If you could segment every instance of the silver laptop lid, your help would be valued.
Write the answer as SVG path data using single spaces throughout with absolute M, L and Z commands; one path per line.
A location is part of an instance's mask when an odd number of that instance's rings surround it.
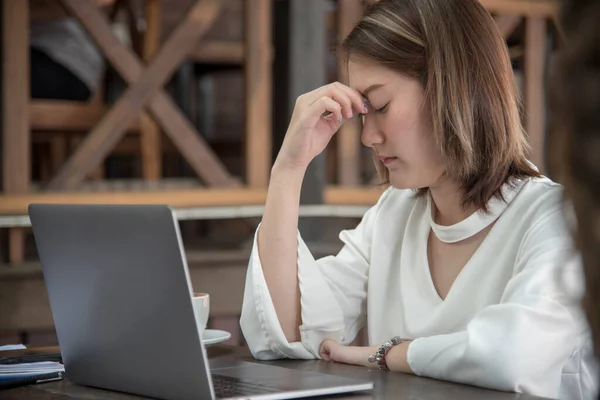
M 31 204 L 29 212 L 67 375 L 75 383 L 154 397 L 189 399 L 210 397 L 213 392 L 205 351 L 196 327 L 191 299 L 192 289 L 177 222 L 170 207 L 149 205 L 65 205 Z

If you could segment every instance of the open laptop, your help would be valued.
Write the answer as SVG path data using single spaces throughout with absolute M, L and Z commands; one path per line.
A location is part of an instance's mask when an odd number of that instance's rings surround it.
M 169 206 L 139 205 L 71 205 L 31 204 L 29 212 L 67 377 L 74 383 L 163 399 L 204 399 L 227 398 L 282 399 L 334 394 L 372 389 L 373 383 L 307 371 L 300 371 L 249 362 L 210 366 L 194 318 L 192 302 L 192 287 L 176 218 Z

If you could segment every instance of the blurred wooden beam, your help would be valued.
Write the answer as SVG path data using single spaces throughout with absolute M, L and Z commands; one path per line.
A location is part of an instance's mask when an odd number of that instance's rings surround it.
M 545 94 L 544 90 L 545 76 L 546 43 L 547 25 L 546 19 L 539 17 L 530 17 L 526 20 L 525 43 L 525 88 L 526 128 L 532 152 L 530 159 L 539 169 L 543 174 L 545 169 L 544 163 L 545 135 Z
M 490 13 L 511 14 L 530 17 L 551 18 L 557 15 L 560 9 L 560 4 L 558 0 L 480 0 L 480 1 Z
M 558 14 L 560 7 L 560 0 L 479 0 L 489 12 L 493 13 L 510 14 L 515 14 L 523 16 L 533 16 L 550 18 Z M 378 0 L 366 0 L 366 3 L 371 4 L 376 2 Z
M 89 103 L 70 101 L 57 101 L 33 100 L 29 106 L 29 117 L 32 131 L 82 132 L 86 132 L 92 129 L 99 121 L 106 111 L 105 107 Z M 140 129 L 138 120 L 129 126 L 128 131 L 137 131 Z
M 355 186 L 360 184 L 361 160 L 361 143 L 360 136 L 361 132 L 360 125 L 358 118 L 353 118 L 343 124 L 340 130 L 336 135 L 335 139 L 337 144 L 337 176 L 339 184 L 349 186 Z M 363 7 L 360 0 L 338 0 L 337 27 L 338 42 L 341 43 L 360 19 L 363 13 Z M 342 62 L 338 62 L 338 79 L 341 83 L 348 84 L 347 66 Z
M 7 193 L 25 193 L 29 190 L 31 161 L 30 156 L 30 130 L 28 112 L 30 91 L 29 28 L 29 2 L 21 0 L 2 0 L 2 6 L 2 108 L 2 192 Z M 9 260 L 14 263 L 22 263 L 24 255 L 24 230 L 16 228 L 9 231 L 9 245 L 8 252 Z
M 162 175 L 162 161 L 161 130 L 159 126 L 147 112 L 143 112 L 140 121 L 140 147 L 141 153 L 142 175 L 145 180 L 158 180 Z M 142 55 L 145 62 L 149 64 L 157 53 L 160 43 L 160 35 L 162 19 L 162 0 L 146 0 L 144 4 L 145 8 L 145 13 L 146 29 L 143 36 Z
M 157 188 L 150 190 L 126 190 L 115 188 L 117 182 L 112 182 L 113 188 L 98 189 L 94 191 L 44 192 L 34 192 L 23 194 L 0 194 L 0 215 L 27 215 L 27 206 L 32 203 L 38 203 L 97 204 L 167 204 L 174 208 L 258 205 L 264 205 L 266 198 L 266 189 L 239 188 L 180 188 L 184 183 L 179 184 L 179 188 L 173 188 L 165 189 L 160 186 L 160 182 L 152 183 Z M 323 190 L 323 204 L 335 205 L 368 206 L 374 205 L 384 191 L 384 187 L 355 187 L 325 186 Z M 101 188 L 101 182 L 90 184 L 91 187 Z
M 244 59 L 245 51 L 243 42 L 210 40 L 204 40 L 199 42 L 199 43 L 190 55 L 190 59 L 196 62 L 208 64 L 233 65 L 244 65 Z
M 246 117 L 245 134 L 246 181 L 249 186 L 255 188 L 266 188 L 269 182 L 271 165 L 272 137 L 272 57 L 271 53 L 272 5 L 272 0 L 246 0 L 244 4 L 245 26 L 245 113 Z
M 262 204 L 266 201 L 266 190 L 260 189 L 211 189 L 199 188 L 197 189 L 180 189 L 137 191 L 124 191 L 72 192 L 40 192 L 16 195 L 0 195 L 0 215 L 20 215 L 27 214 L 27 206 L 32 203 L 101 204 L 165 204 L 175 207 L 243 205 Z
M 370 206 L 375 205 L 377 201 L 382 194 L 385 188 L 383 187 L 353 187 L 327 186 L 324 191 L 324 203 L 332 205 L 363 205 Z

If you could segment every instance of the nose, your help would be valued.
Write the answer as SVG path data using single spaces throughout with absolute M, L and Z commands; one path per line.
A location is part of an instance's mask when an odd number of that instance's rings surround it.
M 361 136 L 361 140 L 363 144 L 367 147 L 374 147 L 375 145 L 379 145 L 384 142 L 384 138 L 378 127 L 374 117 L 367 114 L 362 116 L 363 126 Z

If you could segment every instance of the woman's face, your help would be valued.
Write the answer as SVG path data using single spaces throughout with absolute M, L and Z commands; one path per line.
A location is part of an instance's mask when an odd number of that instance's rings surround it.
M 440 149 L 434 138 L 431 121 L 426 105 L 423 87 L 417 79 L 405 76 L 368 60 L 351 58 L 349 62 L 349 80 L 350 86 L 360 92 L 369 102 L 368 113 L 363 116 L 363 129 L 361 139 L 364 145 L 372 148 L 389 172 L 390 185 L 399 189 L 416 189 L 436 186 L 441 180 L 445 170 Z

